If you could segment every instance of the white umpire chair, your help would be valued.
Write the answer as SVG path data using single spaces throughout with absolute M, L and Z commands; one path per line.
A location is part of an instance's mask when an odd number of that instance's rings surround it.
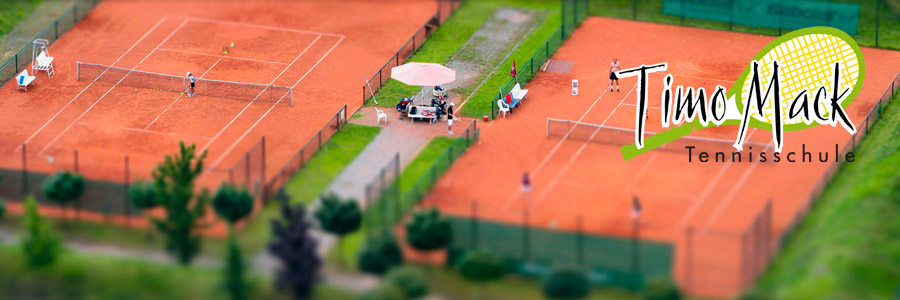
M 48 48 L 49 42 L 45 39 L 35 39 L 33 43 L 33 52 L 32 71 L 33 75 L 37 75 L 38 71 L 44 71 L 48 73 L 48 78 L 55 73 L 53 66 L 54 57 L 49 56 Z

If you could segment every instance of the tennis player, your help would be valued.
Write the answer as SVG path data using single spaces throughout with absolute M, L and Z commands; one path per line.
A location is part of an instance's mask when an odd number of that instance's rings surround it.
M 455 117 L 454 109 L 455 105 L 455 103 L 451 102 L 448 107 L 447 112 L 448 132 L 449 135 L 453 135 L 453 133 L 452 128 Z
M 193 97 L 196 96 L 195 91 L 195 83 L 196 81 L 194 77 L 191 72 L 187 72 L 187 76 L 190 81 L 189 97 Z
M 615 83 L 616 91 L 619 92 L 619 80 L 615 73 L 619 71 L 620 69 L 620 64 L 617 60 L 617 58 L 614 58 L 610 65 L 609 77 L 609 81 L 608 85 L 611 93 L 613 90 L 613 82 Z

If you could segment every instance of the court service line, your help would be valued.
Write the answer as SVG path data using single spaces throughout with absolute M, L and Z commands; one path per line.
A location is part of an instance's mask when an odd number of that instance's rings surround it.
M 286 65 L 289 63 L 284 62 L 280 62 L 254 59 L 238 57 L 220 55 L 216 54 L 212 54 L 197 52 L 178 50 L 166 48 L 157 49 L 161 51 L 180 53 L 194 55 L 208 56 L 217 57 L 227 58 L 231 59 L 248 61 L 275 64 Z
M 175 99 L 159 114 L 146 126 L 145 125 L 144 130 L 148 129 L 160 119 L 162 115 L 166 113 L 170 108 L 174 106 L 174 104 L 184 96 L 184 91 L 182 91 L 176 99 Z M 219 62 L 221 62 L 224 57 L 220 57 L 215 63 L 202 74 L 199 78 L 200 79 L 204 78 Z
M 34 138 L 54 120 L 72 103 L 77 99 L 89 88 L 97 81 L 98 76 L 92 81 L 80 92 L 61 108 L 57 112 L 29 137 L 22 144 L 27 144 Z M 119 57 L 109 66 L 113 66 L 117 63 L 132 50 L 160 25 L 167 19 L 164 17 L 159 21 L 141 37 Z M 21 145 L 19 145 L 16 150 L 17 152 L 21 150 Z M 101 75 L 106 74 L 104 73 L 109 69 L 102 71 Z
M 691 218 L 699 208 L 709 197 L 709 195 L 714 187 L 718 185 L 719 181 L 724 178 L 724 174 L 730 167 L 733 163 L 732 161 L 728 161 L 725 166 L 719 169 L 712 181 L 709 182 L 701 193 L 691 205 L 688 210 L 681 219 L 678 225 L 674 228 L 678 232 L 682 231 L 687 225 Z M 752 128 L 747 137 L 748 140 L 756 131 L 756 128 Z
M 152 134 L 163 135 L 175 136 L 193 138 L 208 140 L 210 139 L 210 137 L 189 135 L 159 131 L 150 130 L 121 126 L 118 127 L 118 128 L 129 131 L 133 131 Z M 82 121 L 78 121 L 77 124 L 87 126 L 98 127 L 111 128 L 107 125 L 102 125 L 90 123 Z
M 344 35 L 329 33 L 295 29 L 290 28 L 278 27 L 263 25 L 253 24 L 230 21 L 218 20 L 202 18 L 195 17 L 177 16 L 172 16 L 174 17 L 183 18 L 191 20 L 213 23 L 221 24 L 225 24 L 255 28 L 265 29 L 270 30 L 285 31 L 306 34 L 313 34 L 321 36 L 330 36 L 344 38 Z
M 587 147 L 591 142 L 589 141 L 601 131 L 597 128 L 588 140 L 583 142 L 583 143 L 576 152 L 563 167 L 553 178 L 546 188 L 542 192 L 535 201 L 529 204 L 529 207 L 534 207 L 544 199 L 563 175 Z M 616 112 L 623 102 L 627 99 L 637 86 L 636 83 L 622 99 L 619 103 L 600 125 L 600 126 L 604 126 L 608 121 Z
M 228 123 L 200 150 L 201 154 L 204 151 L 216 140 L 249 108 L 264 92 L 263 90 L 259 95 L 251 101 Z M 276 80 L 278 79 L 312 47 L 316 43 L 323 37 L 319 35 L 287 66 L 267 85 L 273 85 Z M 212 169 L 211 167 L 206 169 Z
M 739 180 L 734 184 L 725 198 L 725 201 L 721 201 L 716 209 L 712 214 L 707 217 L 707 221 L 701 229 L 701 231 L 711 226 L 714 221 L 718 219 L 718 218 L 724 210 L 727 207 L 731 204 L 734 199 L 735 194 L 738 190 L 746 182 L 750 175 L 760 163 L 757 159 L 747 170 L 746 169 Z M 772 147 L 767 147 L 763 150 L 770 149 Z
M 529 173 L 532 178 L 535 178 L 536 176 L 549 161 L 550 159 L 562 145 L 571 134 L 575 130 L 572 128 L 563 136 L 551 150 L 533 170 Z M 510 194 L 506 201 L 504 201 L 503 210 L 507 211 L 514 202 L 518 195 L 522 193 L 521 189 L 516 191 Z M 604 88 L 602 92 L 582 115 L 578 120 L 578 122 L 581 122 L 607 92 L 608 91 Z
M 242 134 L 223 154 L 219 156 L 217 160 L 210 165 L 210 169 L 211 169 L 218 165 L 256 126 L 283 100 L 284 96 L 271 106 L 263 115 L 259 117 L 257 121 Z M 291 88 L 293 89 L 306 77 L 343 41 L 343 37 L 342 37 L 309 69 Z
M 111 87 L 99 98 L 93 103 L 80 115 L 38 152 L 39 156 L 57 141 L 61 137 L 66 133 L 91 110 L 120 83 L 136 68 L 148 58 L 162 45 L 166 42 L 185 25 L 189 21 L 185 20 L 176 28 L 162 41 L 141 60 L 133 67 L 129 70 L 130 71 Z

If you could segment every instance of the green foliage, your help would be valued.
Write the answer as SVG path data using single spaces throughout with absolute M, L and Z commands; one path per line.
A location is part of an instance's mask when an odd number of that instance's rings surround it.
M 6 210 L 5 201 L 3 198 L 0 198 L 0 219 L 2 219 L 5 214 Z
M 501 278 L 505 275 L 506 271 L 502 258 L 486 250 L 476 250 L 467 253 L 461 260 L 458 266 L 460 274 L 467 279 L 477 282 L 484 283 Z
M 355 199 L 342 199 L 335 194 L 329 193 L 321 197 L 320 205 L 315 212 L 315 216 L 322 228 L 324 230 L 335 235 L 342 236 L 353 232 L 359 229 L 362 221 L 362 213 Z
M 405 300 L 407 299 L 399 288 L 393 285 L 385 284 L 381 284 L 372 289 L 367 291 L 360 295 L 359 300 Z
M 62 249 L 61 238 L 51 229 L 51 224 L 40 215 L 36 199 L 32 195 L 26 196 L 25 209 L 25 214 L 23 220 L 23 226 L 25 230 L 21 239 L 21 245 L 29 265 L 35 267 L 39 267 L 51 265 L 56 261 Z
M 167 214 L 164 218 L 154 218 L 153 223 L 158 230 L 165 235 L 166 239 L 165 243 L 167 251 L 174 255 L 178 262 L 184 265 L 189 264 L 200 251 L 201 241 L 197 231 L 203 227 L 200 223 L 206 212 L 209 199 L 208 191 L 204 189 L 199 195 L 194 195 L 194 187 L 195 179 L 203 172 L 203 161 L 207 154 L 205 150 L 199 157 L 195 153 L 196 145 L 187 146 L 181 141 L 179 152 L 173 156 L 166 155 L 164 161 L 151 173 L 154 179 L 157 198 Z
M 215 212 L 222 218 L 226 220 L 229 224 L 233 224 L 248 216 L 252 212 L 254 199 L 245 188 L 236 188 L 233 184 L 227 183 L 223 183 L 219 188 L 212 201 Z
M 82 196 L 85 189 L 85 181 L 81 174 L 74 174 L 68 171 L 61 171 L 49 177 L 43 182 L 42 191 L 46 198 L 58 203 L 64 205 Z
M 681 293 L 677 286 L 669 278 L 663 277 L 655 277 L 648 280 L 641 293 L 645 300 L 677 300 L 681 299 Z
M 241 300 L 248 299 L 249 292 L 248 289 L 248 285 L 245 273 L 245 263 L 243 255 L 234 235 L 232 233 L 228 243 L 228 250 L 225 259 L 224 282 L 224 286 L 232 300 Z
M 366 242 L 359 254 L 358 264 L 361 271 L 378 275 L 383 274 L 393 267 L 400 265 L 404 262 L 402 251 L 399 246 L 394 235 L 389 232 L 383 232 L 381 233 L 373 234 Z
M 140 209 L 146 209 L 155 207 L 159 205 L 159 201 L 156 198 L 155 183 L 148 181 L 138 181 L 129 187 L 128 194 L 133 206 Z
M 408 299 L 417 299 L 426 296 L 429 290 L 428 283 L 424 275 L 419 269 L 408 266 L 404 266 L 400 267 L 394 268 L 387 273 L 382 284 L 387 284 L 394 285 L 402 291 Z
M 416 249 L 422 251 L 431 251 L 447 247 L 452 242 L 452 225 L 446 217 L 441 216 L 437 209 L 432 207 L 428 210 L 420 211 L 414 213 L 411 220 L 406 224 L 407 242 Z
M 590 284 L 586 274 L 582 271 L 574 269 L 555 269 L 548 274 L 543 280 L 542 287 L 544 294 L 551 299 L 581 299 L 586 297 L 590 290 Z
M 751 289 L 744 292 L 738 299 L 741 300 L 772 300 L 775 298 L 767 292 L 760 289 Z
M 4 37 L 4 36 L 15 28 L 30 15 L 33 10 L 43 1 L 41 0 L 13 0 L 11 1 L 3 1 L 0 7 L 0 38 Z

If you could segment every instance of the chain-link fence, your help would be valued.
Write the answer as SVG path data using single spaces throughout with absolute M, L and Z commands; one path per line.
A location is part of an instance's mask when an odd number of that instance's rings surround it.
M 629 19 L 649 22 L 769 35 L 779 35 L 795 29 L 813 26 L 840 26 L 862 46 L 900 49 L 900 41 L 897 37 L 900 33 L 900 2 L 881 0 L 866 0 L 844 1 L 827 0 L 805 1 L 784 0 L 780 1 L 714 0 L 591 0 L 589 9 L 591 15 Z M 852 26 L 841 26 L 848 23 Z
M 374 229 L 382 229 L 390 226 L 400 219 L 402 214 L 401 209 L 396 200 L 400 197 L 399 177 L 401 172 L 400 167 L 400 155 L 398 152 L 388 161 L 384 165 L 379 171 L 377 177 L 365 185 L 365 204 L 366 214 L 364 219 L 367 231 Z
M 418 50 L 426 40 L 461 4 L 461 0 L 437 0 L 437 10 L 431 19 L 430 19 L 414 33 L 412 37 L 396 52 L 392 56 L 380 69 L 367 79 L 367 83 L 362 86 L 363 105 L 366 105 L 372 97 L 391 76 L 391 69 L 402 64 Z
M 45 39 L 51 44 L 57 40 L 80 20 L 82 20 L 100 1 L 98 0 L 92 0 L 88 1 L 78 1 L 69 8 L 64 11 L 60 16 L 51 23 L 40 33 L 31 40 L 40 39 Z M 2 64 L 0 64 L 0 87 L 27 67 L 38 53 L 33 53 L 33 45 L 29 42 Z

